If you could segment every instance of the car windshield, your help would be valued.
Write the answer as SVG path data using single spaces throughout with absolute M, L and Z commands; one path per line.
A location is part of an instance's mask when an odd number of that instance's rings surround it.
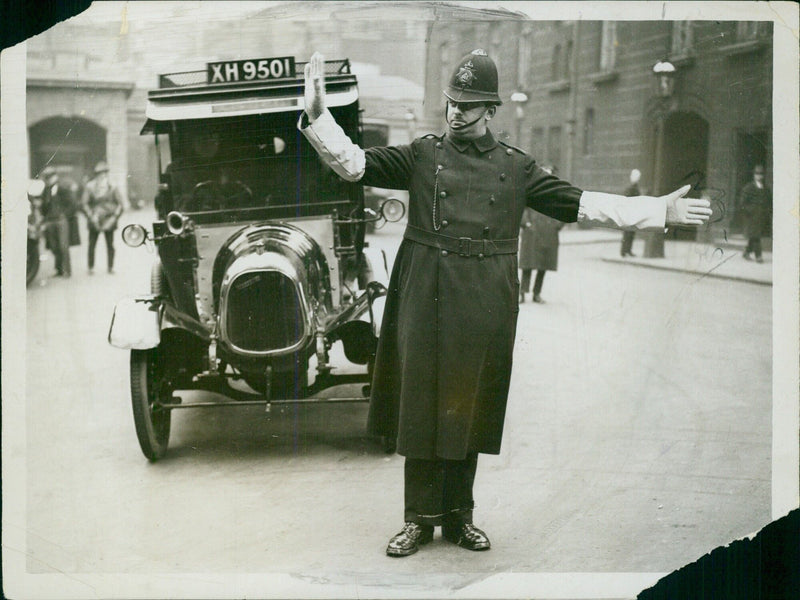
M 203 120 L 176 121 L 170 135 L 172 163 L 166 168 L 170 179 L 174 209 L 186 212 L 196 212 L 263 207 L 288 206 L 348 200 L 352 188 L 335 175 L 321 160 L 296 127 L 297 117 L 296 113 L 276 113 Z

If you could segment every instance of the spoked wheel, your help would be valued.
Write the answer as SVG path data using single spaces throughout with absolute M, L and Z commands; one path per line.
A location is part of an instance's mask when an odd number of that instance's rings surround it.
M 158 359 L 158 348 L 143 350 L 132 350 L 130 359 L 131 395 L 135 427 L 138 439 L 142 452 L 149 460 L 154 461 L 164 456 L 167 450 L 171 423 L 171 411 L 160 407 L 162 401 L 169 401 L 172 391 L 162 363 Z

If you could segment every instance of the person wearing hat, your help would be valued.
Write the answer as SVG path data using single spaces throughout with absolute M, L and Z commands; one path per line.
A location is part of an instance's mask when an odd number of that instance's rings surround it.
M 755 254 L 755 261 L 763 263 L 761 238 L 765 229 L 771 221 L 772 198 L 770 189 L 765 183 L 765 170 L 763 164 L 756 164 L 753 169 L 753 179 L 743 187 L 740 193 L 739 206 L 746 219 L 745 234 L 748 240 L 743 256 L 744 260 L 752 260 L 751 253 Z
M 501 104 L 496 66 L 483 50 L 474 50 L 459 61 L 446 89 L 445 134 L 423 136 L 406 145 L 362 149 L 351 141 L 325 108 L 324 58 L 316 52 L 305 68 L 305 105 L 297 126 L 325 162 L 343 179 L 371 186 L 409 191 L 408 223 L 393 266 L 376 355 L 368 421 L 369 432 L 396 440 L 396 451 L 405 457 L 404 526 L 386 546 L 388 556 L 409 556 L 433 538 L 434 526 L 441 526 L 443 538 L 471 551 L 490 549 L 489 537 L 473 524 L 473 486 L 479 453 L 498 454 L 500 450 L 518 311 L 519 284 L 517 266 L 518 237 L 523 210 L 526 206 L 564 222 L 582 221 L 610 226 L 662 230 L 668 224 L 700 225 L 711 214 L 706 201 L 684 199 L 690 185 L 664 197 L 631 199 L 615 195 L 584 191 L 542 170 L 525 152 L 497 140 L 487 126 Z
M 100 232 L 104 235 L 107 253 L 107 267 L 109 273 L 113 273 L 115 250 L 113 244 L 113 237 L 119 218 L 123 211 L 123 205 L 117 188 L 111 184 L 108 174 L 109 170 L 107 163 L 101 160 L 94 168 L 94 177 L 85 186 L 82 198 L 82 209 L 87 218 L 89 238 L 88 251 L 88 270 L 91 275 L 94 271 L 95 251 Z
M 70 241 L 70 231 L 69 218 L 75 211 L 73 197 L 68 187 L 59 184 L 59 176 L 57 170 L 51 166 L 46 166 L 41 174 L 45 182 L 45 186 L 42 198 L 42 210 L 46 225 L 45 234 L 47 246 L 54 255 L 56 272 L 56 276 L 67 278 L 71 276 Z

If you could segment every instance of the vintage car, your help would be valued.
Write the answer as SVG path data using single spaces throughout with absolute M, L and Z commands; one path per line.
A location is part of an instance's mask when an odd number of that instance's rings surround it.
M 296 127 L 304 106 L 302 64 L 289 57 L 210 63 L 206 70 L 160 75 L 158 89 L 149 92 L 143 134 L 154 134 L 161 182 L 156 203 L 157 217 L 150 230 L 138 224 L 128 225 L 121 234 L 127 246 L 156 245 L 149 293 L 117 302 L 108 335 L 111 345 L 130 350 L 130 384 L 135 428 L 142 451 L 150 461 L 162 457 L 167 450 L 172 410 L 204 406 L 294 403 L 367 400 L 378 329 L 377 300 L 386 294 L 386 260 L 365 243 L 365 224 L 405 210 L 390 199 L 376 212 L 365 209 L 362 186 L 341 180 L 320 159 Z M 361 143 L 362 133 L 356 78 L 347 59 L 326 62 L 327 106 L 351 138 Z M 346 396 L 319 393 L 339 384 L 356 384 L 357 393 Z M 183 401 L 182 390 L 206 390 L 223 395 L 193 394 L 203 400 Z M 169 163 L 162 170 L 162 153 L 168 139 Z M 340 356 L 347 369 L 333 363 Z

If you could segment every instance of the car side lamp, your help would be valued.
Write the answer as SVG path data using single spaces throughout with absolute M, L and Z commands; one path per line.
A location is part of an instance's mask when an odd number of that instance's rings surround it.
M 148 237 L 147 232 L 143 226 L 138 224 L 129 224 L 122 230 L 121 235 L 123 242 L 128 246 L 134 248 L 138 247 L 145 243 Z

